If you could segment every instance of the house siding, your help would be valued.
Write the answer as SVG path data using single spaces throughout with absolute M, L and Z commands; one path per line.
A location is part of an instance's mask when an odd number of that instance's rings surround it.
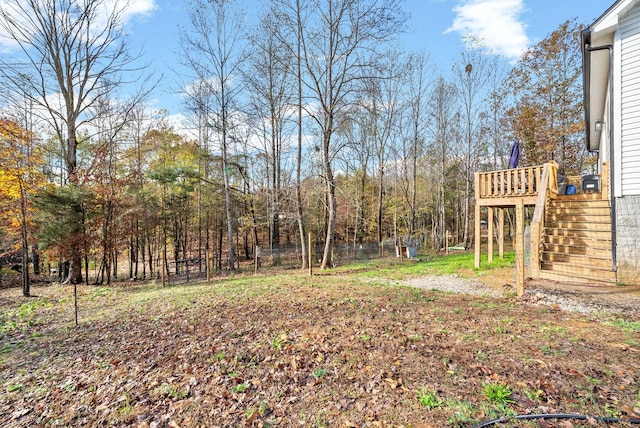
M 640 196 L 628 196 L 616 199 L 616 209 L 617 243 L 616 249 L 617 261 L 617 281 L 626 285 L 640 285 Z
M 621 196 L 640 195 L 640 7 L 635 7 L 620 21 L 619 32 L 621 41 L 620 52 L 621 58 L 620 63 L 621 91 L 620 95 L 621 109 L 620 157 L 619 172 L 621 180 Z

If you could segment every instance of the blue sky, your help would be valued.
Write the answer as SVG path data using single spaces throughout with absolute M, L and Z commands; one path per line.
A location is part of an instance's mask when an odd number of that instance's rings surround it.
M 405 0 L 403 6 L 410 16 L 407 33 L 403 35 L 401 41 L 409 50 L 424 51 L 429 54 L 432 62 L 441 72 L 446 73 L 464 48 L 462 37 L 470 36 L 484 40 L 488 47 L 512 61 L 524 50 L 542 39 L 566 20 L 575 17 L 581 22 L 590 24 L 611 6 L 615 0 Z M 131 0 L 127 26 L 133 46 L 143 49 L 145 57 L 159 73 L 163 74 L 162 84 L 155 93 L 154 108 L 163 108 L 176 115 L 181 108 L 179 95 L 173 94 L 180 86 L 180 80 L 175 75 L 179 58 L 178 28 L 187 24 L 186 9 L 189 1 L 163 0 Z M 260 8 L 261 2 L 254 0 L 238 0 L 247 12 L 249 23 Z M 0 52 L 10 51 L 10 46 L 0 40 Z M 0 0 L 0 4 L 9 1 Z
M 590 24 L 613 4 L 613 0 L 598 1 L 594 0 L 405 0 L 404 8 L 410 15 L 407 33 L 402 36 L 402 41 L 408 49 L 427 52 L 438 69 L 446 73 L 464 48 L 462 37 L 471 36 L 484 40 L 491 49 L 511 60 L 517 59 L 520 53 L 543 38 L 568 19 L 576 17 L 580 22 Z M 132 40 L 139 45 L 144 45 L 147 57 L 163 72 L 167 83 L 176 80 L 171 74 L 178 56 L 178 26 L 187 24 L 186 10 L 187 2 L 164 0 L 139 0 L 148 9 L 144 14 L 133 19 L 130 28 Z M 175 81 L 157 93 L 156 107 L 169 109 L 170 114 L 175 114 L 180 107 L 178 96 L 168 93 L 179 84 Z M 250 20 L 260 8 L 260 1 L 240 0 Z

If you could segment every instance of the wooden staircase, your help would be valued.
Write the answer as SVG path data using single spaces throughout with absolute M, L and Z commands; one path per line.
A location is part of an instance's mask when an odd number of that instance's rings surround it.
M 592 194 L 578 194 L 576 195 L 560 195 L 555 199 L 549 199 L 545 214 L 545 227 L 542 242 L 540 272 L 541 278 L 559 281 L 610 285 L 616 283 L 616 275 L 612 268 L 611 222 L 609 201 L 605 199 L 598 199 Z

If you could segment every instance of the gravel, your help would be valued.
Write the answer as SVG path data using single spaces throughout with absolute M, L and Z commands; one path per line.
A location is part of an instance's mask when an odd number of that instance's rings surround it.
M 480 295 L 495 297 L 501 297 L 505 293 L 501 293 L 485 285 L 484 283 L 455 275 L 447 276 L 431 276 L 416 278 L 410 280 L 404 281 L 404 285 L 430 290 L 437 290 L 458 293 Z
M 605 313 L 623 316 L 627 318 L 640 318 L 640 296 L 628 295 L 621 297 L 617 290 L 613 292 L 601 287 L 581 287 L 558 284 L 554 286 L 544 286 L 538 283 L 527 284 L 524 295 L 519 298 L 520 302 L 537 306 L 548 306 L 556 309 L 586 314 Z M 447 276 L 429 276 L 403 281 L 404 285 L 430 290 L 437 290 L 449 292 L 494 297 L 502 297 L 513 296 L 515 291 L 511 286 L 499 291 L 479 281 L 454 275 Z

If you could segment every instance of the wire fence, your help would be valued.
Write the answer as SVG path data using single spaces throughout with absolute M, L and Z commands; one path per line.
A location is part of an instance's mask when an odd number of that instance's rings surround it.
M 225 276 L 229 273 L 226 260 L 220 261 L 217 255 L 213 255 L 209 260 L 196 258 L 166 262 L 165 280 L 167 285 L 175 285 L 203 281 L 207 280 L 207 261 L 210 265 L 210 278 Z M 277 248 L 257 248 L 251 258 L 242 257 L 235 272 L 251 272 L 274 268 L 286 270 L 291 269 L 298 269 L 302 267 L 302 252 L 299 246 L 291 245 L 284 245 Z M 331 258 L 333 262 L 332 267 L 354 262 L 392 257 L 398 257 L 401 249 L 403 257 L 415 257 L 416 253 L 411 247 L 402 247 L 399 251 L 392 242 L 381 245 L 375 244 L 339 244 L 334 246 Z M 324 245 L 313 245 L 312 250 L 312 267 L 319 267 L 322 261 L 324 249 Z

